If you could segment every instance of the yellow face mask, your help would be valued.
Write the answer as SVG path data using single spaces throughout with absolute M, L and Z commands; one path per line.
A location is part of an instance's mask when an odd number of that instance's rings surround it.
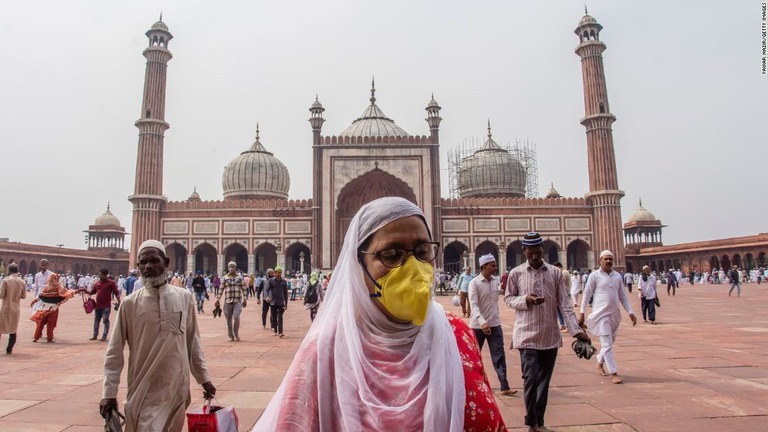
M 425 320 L 431 298 L 430 288 L 432 283 L 434 269 L 432 264 L 419 261 L 414 256 L 410 256 L 402 266 L 392 269 L 383 277 L 375 281 L 376 289 L 376 294 L 372 294 L 371 297 L 379 297 L 379 300 L 390 313 L 397 318 L 421 326 Z

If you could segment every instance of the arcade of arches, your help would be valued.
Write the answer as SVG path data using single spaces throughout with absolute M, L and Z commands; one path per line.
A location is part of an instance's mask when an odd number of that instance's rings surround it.
M 248 252 L 244 246 L 236 242 L 231 243 L 225 247 L 223 255 L 219 256 L 216 248 L 205 241 L 194 248 L 192 256 L 188 256 L 187 249 L 178 243 L 172 243 L 166 246 L 166 251 L 170 262 L 169 271 L 176 273 L 184 273 L 188 271 L 188 260 L 194 256 L 194 272 L 200 271 L 206 274 L 216 273 L 220 258 L 224 269 L 229 262 L 235 262 L 239 270 L 244 271 L 252 269 L 256 272 L 263 273 L 269 268 L 273 268 L 277 265 L 279 249 L 276 245 L 267 242 L 259 244 L 250 256 Z M 285 270 L 290 272 L 299 271 L 308 272 L 312 267 L 309 248 L 301 243 L 294 243 L 286 248 L 284 256 Z
M 39 264 L 42 259 L 48 259 L 50 270 L 57 273 L 88 274 L 97 274 L 101 268 L 107 268 L 114 274 L 126 274 L 128 267 L 128 252 L 115 252 L 105 253 L 98 251 L 92 251 L 36 245 L 12 242 L 0 242 L 0 274 L 6 274 L 8 264 L 15 263 L 19 265 L 20 274 L 33 274 L 39 271 Z
M 768 251 L 768 234 L 761 234 L 753 236 L 723 239 L 706 242 L 698 242 L 640 249 L 639 251 L 627 251 L 627 270 L 638 272 L 643 265 L 648 265 L 652 270 L 659 271 L 667 270 L 672 268 L 679 269 L 685 273 L 692 271 L 697 272 L 710 272 L 714 269 L 726 269 L 736 266 L 747 271 L 761 267 L 768 267 L 768 259 L 765 255 Z
M 443 253 L 444 271 L 460 272 L 467 266 L 473 267 L 473 271 L 477 269 L 479 257 L 489 253 L 495 257 L 498 262 L 503 260 L 506 264 L 506 269 L 510 270 L 526 261 L 523 252 L 522 242 L 517 240 L 504 247 L 491 241 L 487 240 L 482 242 L 471 252 L 465 244 L 458 241 L 454 241 L 444 246 Z M 544 250 L 543 261 L 552 264 L 559 261 L 567 268 L 575 270 L 584 270 L 589 268 L 589 256 L 591 252 L 587 243 L 582 240 L 574 240 L 568 245 L 565 255 L 556 242 L 547 239 L 542 246 Z M 503 249 L 503 255 L 499 255 Z

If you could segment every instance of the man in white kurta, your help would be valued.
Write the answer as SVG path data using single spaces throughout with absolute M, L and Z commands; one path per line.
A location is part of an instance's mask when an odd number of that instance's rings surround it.
M 589 332 L 599 337 L 601 348 L 597 356 L 597 368 L 603 375 L 612 374 L 612 382 L 618 384 L 623 381 L 618 375 L 613 351 L 613 347 L 621 320 L 620 305 L 627 311 L 633 324 L 636 325 L 636 319 L 631 306 L 628 295 L 623 286 L 623 279 L 620 273 L 613 271 L 613 254 L 607 250 L 600 253 L 600 269 L 592 273 L 585 286 L 580 312 L 581 312 L 580 325 L 584 322 L 585 312 L 588 308 L 590 298 L 593 298 L 592 309 L 587 320 L 587 324 Z
M 103 398 L 100 406 L 102 414 L 111 407 L 116 407 L 119 382 L 124 363 L 123 350 L 127 342 L 129 347 L 128 374 L 127 379 L 128 389 L 125 407 L 126 431 L 181 431 L 185 421 L 185 412 L 191 401 L 189 377 L 190 373 L 211 397 L 215 392 L 215 387 L 210 383 L 197 325 L 194 300 L 190 291 L 167 284 L 164 277 L 167 261 L 162 269 L 145 262 L 147 258 L 168 261 L 161 243 L 149 240 L 139 248 L 140 269 L 145 286 L 124 299 L 118 311 L 115 325 L 105 354 L 103 392 Z
M 40 262 L 40 271 L 35 275 L 33 289 L 36 297 L 40 292 L 47 284 L 50 276 L 52 272 L 48 270 L 49 263 L 47 259 L 42 259 Z

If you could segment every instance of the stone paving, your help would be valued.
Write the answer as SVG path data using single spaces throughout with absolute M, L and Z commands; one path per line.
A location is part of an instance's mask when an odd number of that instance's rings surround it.
M 615 385 L 595 372 L 594 361 L 579 360 L 570 349 L 570 337 L 566 335 L 567 349 L 561 350 L 551 387 L 546 424 L 557 431 L 621 432 L 626 431 L 724 431 L 764 430 L 768 421 L 768 315 L 765 311 L 768 300 L 768 285 L 744 284 L 741 297 L 728 297 L 726 285 L 682 286 L 674 298 L 662 293 L 657 326 L 641 323 L 633 328 L 625 316 L 615 349 L 624 384 Z M 101 431 L 104 425 L 97 411 L 101 393 L 102 360 L 106 342 L 89 341 L 93 317 L 85 315 L 77 298 L 63 305 L 54 343 L 32 343 L 33 324 L 23 316 L 18 335 L 19 340 L 12 356 L 0 356 L 0 431 Z M 300 302 L 291 303 L 286 313 L 286 339 L 277 339 L 260 326 L 260 306 L 250 305 L 243 312 L 242 342 L 228 342 L 224 318 L 212 318 L 210 302 L 206 314 L 200 316 L 201 337 L 219 402 L 236 407 L 244 431 L 254 424 L 282 380 L 310 321 Z M 523 431 L 523 400 L 519 395 L 512 397 L 498 396 L 500 408 L 510 431 Z M 520 388 L 519 357 L 516 351 L 508 351 L 507 361 L 512 388 Z M 510 342 L 514 311 L 502 307 L 506 344 Z M 486 349 L 484 353 L 486 368 L 492 385 L 499 388 Z M 192 385 L 193 405 L 202 404 L 202 389 Z M 438 301 L 451 311 L 450 296 L 438 296 Z M 639 299 L 633 294 L 631 304 L 639 309 Z M 7 335 L 1 335 L 0 348 L 5 346 Z M 124 403 L 125 387 L 118 397 Z

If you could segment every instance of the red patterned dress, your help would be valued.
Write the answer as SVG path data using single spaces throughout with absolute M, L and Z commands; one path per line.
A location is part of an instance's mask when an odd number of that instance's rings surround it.
M 445 312 L 456 338 L 464 371 L 466 394 L 464 425 L 464 430 L 468 432 L 504 431 L 506 428 L 495 400 L 490 384 L 483 367 L 481 354 L 474 333 L 463 320 L 453 313 Z

